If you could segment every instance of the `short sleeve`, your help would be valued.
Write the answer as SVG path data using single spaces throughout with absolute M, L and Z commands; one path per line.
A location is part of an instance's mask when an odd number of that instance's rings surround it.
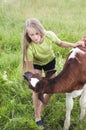
M 48 37 L 53 41 L 51 42 L 57 43 L 61 42 L 61 41 L 54 32 L 50 31 L 47 31 L 46 36 L 47 34 L 47 38 Z

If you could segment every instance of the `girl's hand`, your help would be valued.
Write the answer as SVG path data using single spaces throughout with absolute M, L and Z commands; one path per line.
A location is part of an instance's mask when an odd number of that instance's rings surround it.
M 83 40 L 79 41 L 75 44 L 75 48 L 76 47 L 81 45 L 83 48 L 84 46 L 85 48 L 86 44 Z

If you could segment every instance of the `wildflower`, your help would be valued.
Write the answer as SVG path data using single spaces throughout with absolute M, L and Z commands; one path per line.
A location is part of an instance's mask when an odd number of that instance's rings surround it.
M 8 72 L 4 71 L 3 78 L 4 80 L 8 80 L 7 77 L 7 73 Z

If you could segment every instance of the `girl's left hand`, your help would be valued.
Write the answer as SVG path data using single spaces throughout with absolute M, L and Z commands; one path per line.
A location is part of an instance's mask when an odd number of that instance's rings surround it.
M 76 47 L 80 45 L 83 47 L 85 47 L 86 45 L 86 43 L 82 40 L 80 41 L 79 41 L 75 44 L 75 48 Z
M 85 37 L 81 37 L 83 38 L 75 44 L 76 47 L 80 45 L 83 47 L 86 47 L 86 36 L 83 36 Z

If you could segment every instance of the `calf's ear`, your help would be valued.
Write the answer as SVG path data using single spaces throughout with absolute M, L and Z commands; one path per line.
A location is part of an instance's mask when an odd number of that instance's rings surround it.
M 45 75 L 46 73 L 46 76 L 45 77 L 49 79 L 53 76 L 52 75 L 56 73 L 56 70 L 55 69 L 53 70 L 46 71 Z
M 23 75 L 23 76 L 27 81 L 31 80 L 32 74 L 32 73 L 28 71 L 29 72 L 25 72 Z
M 44 98 L 42 93 L 38 93 L 38 99 L 44 104 L 46 104 L 46 102 Z

